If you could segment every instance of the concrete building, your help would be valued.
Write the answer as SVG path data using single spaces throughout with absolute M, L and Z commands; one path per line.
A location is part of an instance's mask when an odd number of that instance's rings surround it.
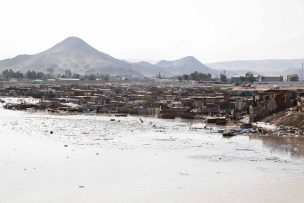
M 259 78 L 259 82 L 283 82 L 283 76 L 262 76 Z

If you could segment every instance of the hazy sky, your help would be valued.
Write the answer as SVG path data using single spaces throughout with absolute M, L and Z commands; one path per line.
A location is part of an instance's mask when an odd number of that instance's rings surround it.
M 0 2 L 0 59 L 10 58 L 20 54 L 35 54 L 50 47 L 69 36 L 78 36 L 99 50 L 120 59 L 156 60 L 165 59 L 170 60 L 189 55 L 193 55 L 203 62 L 242 59 L 287 58 L 304 58 L 304 1 L 300 0 L 106 0 L 9 0 Z

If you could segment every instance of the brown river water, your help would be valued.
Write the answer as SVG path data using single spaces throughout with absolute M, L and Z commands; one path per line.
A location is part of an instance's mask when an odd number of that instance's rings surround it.
M 117 118 L 104 115 L 82 115 L 49 114 L 42 112 L 29 112 L 6 110 L 0 107 L 0 203 L 20 202 L 24 203 L 57 202 L 162 202 L 297 202 L 304 202 L 304 138 L 297 137 L 236 136 L 229 139 L 223 137 L 215 130 L 195 129 L 190 126 L 195 126 L 200 121 L 171 120 L 164 120 L 153 118 L 142 118 L 143 124 L 138 117 L 130 116 Z

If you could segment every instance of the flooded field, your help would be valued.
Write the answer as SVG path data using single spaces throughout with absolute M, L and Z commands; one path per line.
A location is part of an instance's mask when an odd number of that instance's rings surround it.
M 194 128 L 199 125 L 197 121 L 173 120 L 164 120 L 152 118 L 126 117 L 111 117 L 104 115 L 61 115 L 32 112 L 13 111 L 0 108 L 0 202 L 57 202 L 195 202 L 303 202 L 304 196 L 304 138 L 260 137 L 238 136 L 228 139 L 222 137 L 215 129 L 209 130 Z

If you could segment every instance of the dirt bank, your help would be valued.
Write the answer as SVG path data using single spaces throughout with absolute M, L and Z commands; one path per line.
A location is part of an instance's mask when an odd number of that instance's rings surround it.
M 302 130 L 304 130 L 304 112 L 300 112 L 295 109 L 291 109 L 283 111 L 274 114 L 263 119 L 262 121 L 268 123 L 274 124 L 281 127 L 285 126 L 286 127 L 296 128 Z

